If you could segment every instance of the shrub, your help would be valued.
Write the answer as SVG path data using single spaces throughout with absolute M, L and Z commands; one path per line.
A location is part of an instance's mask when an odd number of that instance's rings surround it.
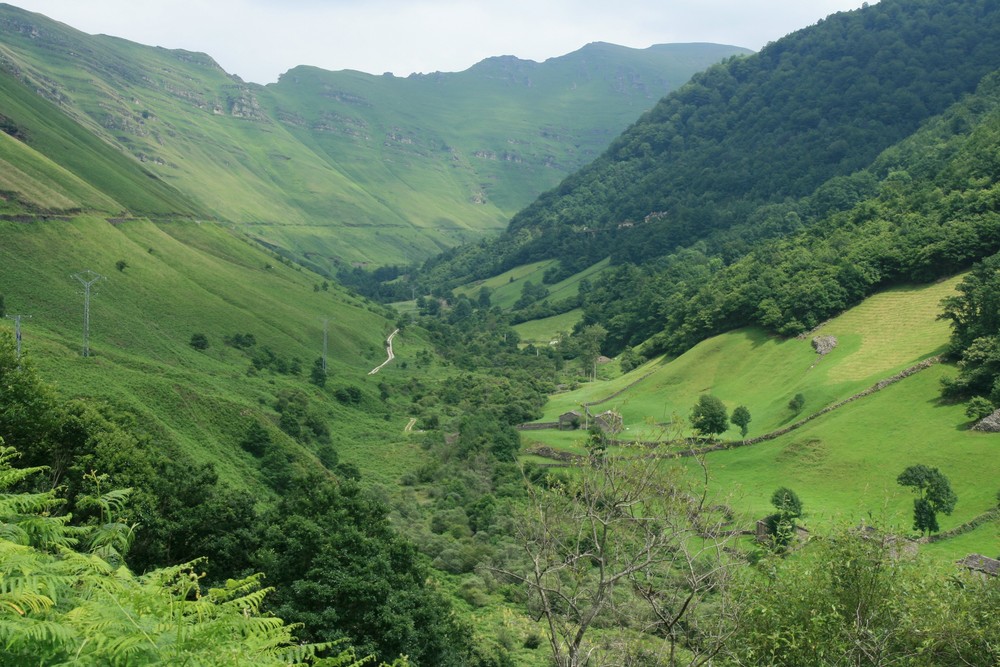
M 193 333 L 189 343 L 191 347 L 197 350 L 206 350 L 209 346 L 209 342 L 205 333 Z

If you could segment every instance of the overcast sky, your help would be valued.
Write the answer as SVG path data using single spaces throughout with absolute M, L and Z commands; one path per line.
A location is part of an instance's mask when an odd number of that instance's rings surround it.
M 43 14 L 88 33 L 114 35 L 148 45 L 207 52 L 227 71 L 257 83 L 268 83 L 298 64 L 314 65 L 329 70 L 354 69 L 376 74 L 390 71 L 401 77 L 413 72 L 462 71 L 488 56 L 509 55 L 539 61 L 568 53 L 597 40 L 641 49 L 659 43 L 712 42 L 757 49 L 795 30 L 813 24 L 831 13 L 861 7 L 862 0 L 545 0 L 8 0 L 11 4 Z

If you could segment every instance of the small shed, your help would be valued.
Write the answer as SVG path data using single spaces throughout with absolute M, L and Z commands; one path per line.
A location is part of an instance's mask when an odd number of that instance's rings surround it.
M 623 420 L 621 415 L 615 411 L 608 410 L 594 417 L 593 422 L 603 433 L 617 433 L 622 431 L 623 427 Z
M 993 577 L 1000 576 L 1000 560 L 991 558 L 978 554 L 970 554 L 956 563 L 972 572 L 984 577 L 988 576 Z
M 562 430 L 574 430 L 579 428 L 582 422 L 582 416 L 578 411 L 573 410 L 559 415 L 558 419 L 559 429 Z

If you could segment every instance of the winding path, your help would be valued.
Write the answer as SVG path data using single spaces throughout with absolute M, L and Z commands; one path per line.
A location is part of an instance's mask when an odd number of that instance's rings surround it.
M 394 359 L 394 354 L 392 344 L 393 339 L 398 332 L 399 334 L 399 329 L 395 329 L 389 336 L 386 341 L 387 360 L 372 370 L 367 374 L 372 375 L 376 374 L 384 367 Z
M 404 433 L 411 433 L 417 421 L 417 418 L 410 418 L 408 424 L 404 428 Z

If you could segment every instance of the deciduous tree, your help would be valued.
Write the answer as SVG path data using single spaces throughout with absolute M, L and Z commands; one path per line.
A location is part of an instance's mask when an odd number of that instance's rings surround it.
M 636 633 L 647 632 L 649 641 L 662 640 L 662 665 L 695 664 L 707 663 L 720 651 L 735 626 L 736 609 L 727 591 L 733 563 L 724 548 L 731 539 L 725 514 L 705 503 L 706 489 L 690 480 L 681 467 L 667 467 L 655 457 L 630 454 L 603 457 L 601 465 L 582 468 L 564 482 L 547 489 L 529 485 L 529 504 L 513 523 L 524 558 L 497 566 L 494 571 L 525 586 L 529 596 L 529 607 L 544 623 L 556 666 L 577 667 L 589 664 L 623 664 L 624 646 L 635 644 Z M 591 639 L 590 631 L 596 624 L 606 629 L 600 642 Z
M 930 468 L 920 463 L 907 468 L 898 476 L 897 481 L 902 486 L 911 487 L 918 496 L 914 501 L 914 528 L 925 534 L 938 531 L 937 513 L 951 514 L 957 502 L 957 496 L 953 491 L 946 476 L 936 468 Z
M 702 394 L 692 409 L 690 419 L 692 427 L 700 434 L 704 436 L 718 435 L 725 432 L 729 425 L 729 417 L 725 406 L 721 399 L 709 394 Z
M 748 426 L 751 421 L 751 414 L 748 408 L 744 405 L 740 405 L 735 408 L 730 418 L 732 423 L 740 428 L 741 437 L 745 438 L 748 432 Z

